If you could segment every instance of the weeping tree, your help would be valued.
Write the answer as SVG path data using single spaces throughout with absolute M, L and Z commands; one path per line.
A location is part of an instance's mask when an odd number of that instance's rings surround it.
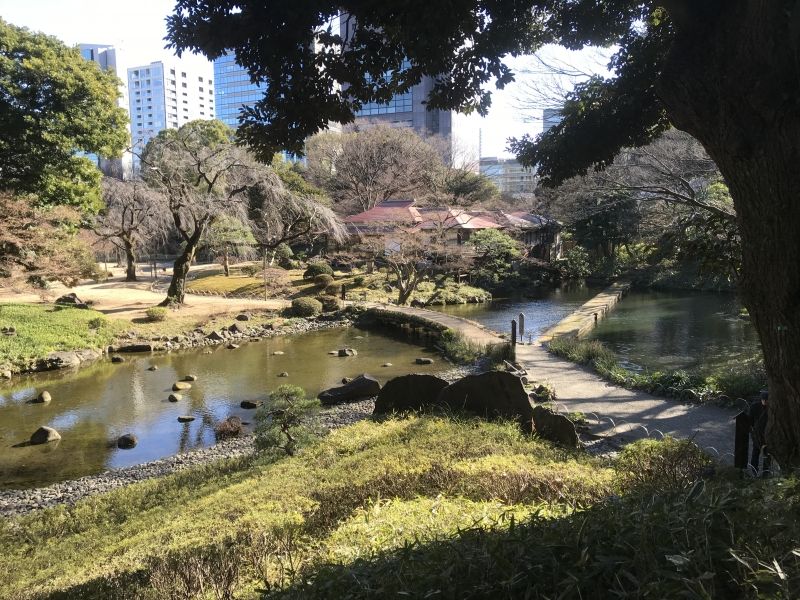
M 172 223 L 182 242 L 181 249 L 174 263 L 171 281 L 163 305 L 184 304 L 185 284 L 190 266 L 210 226 L 217 220 L 224 216 L 242 219 L 246 217 L 246 193 L 254 183 L 254 162 L 243 149 L 233 143 L 232 130 L 219 121 L 192 121 L 177 129 L 164 130 L 148 143 L 141 158 L 143 176 L 151 187 L 165 196 Z
M 126 256 L 126 281 L 132 282 L 137 281 L 136 266 L 139 251 L 145 246 L 156 243 L 165 238 L 169 217 L 166 199 L 159 191 L 148 186 L 142 180 L 124 181 L 105 177 L 102 183 L 102 193 L 105 207 L 97 217 L 93 225 L 93 230 L 100 239 L 108 241 Z

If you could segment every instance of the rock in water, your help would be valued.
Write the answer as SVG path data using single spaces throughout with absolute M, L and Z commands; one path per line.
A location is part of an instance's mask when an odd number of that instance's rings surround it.
M 436 400 L 436 404 L 455 410 L 464 410 L 486 418 L 505 418 L 517 420 L 525 429 L 529 430 L 533 412 L 532 407 L 520 378 L 508 372 L 492 371 L 479 374 L 467 376 L 443 389 Z
M 146 370 L 150 371 L 154 371 L 158 370 L 158 366 L 154 365 L 152 365 Z
M 215 428 L 215 434 L 218 440 L 238 436 L 242 431 L 242 422 L 240 418 L 235 416 L 231 416 L 217 424 Z
M 424 407 L 435 405 L 440 392 L 448 386 L 448 381 L 432 375 L 418 374 L 409 374 L 392 379 L 384 385 L 377 397 L 373 414 L 383 414 L 411 410 L 418 410 Z
M 289 376 L 288 372 L 282 372 L 277 376 L 280 377 L 289 377 Z
M 187 382 L 194 382 L 198 379 L 196 375 L 190 374 L 185 376 L 182 379 L 182 381 Z
M 393 365 L 392 363 L 388 362 L 383 364 L 382 363 L 382 367 L 392 367 Z
M 420 357 L 416 358 L 415 363 L 419 365 L 429 365 L 434 363 L 434 360 L 430 358 L 426 357 Z
M 227 349 L 231 350 L 240 348 L 239 347 L 239 345 L 234 343 L 231 343 L 227 345 Z
M 30 438 L 30 443 L 34 445 L 44 444 L 50 442 L 61 440 L 60 434 L 54 429 L 46 426 L 42 426 L 33 433 Z
M 259 400 L 244 400 L 240 402 L 240 407 L 244 409 L 256 409 L 264 403 Z
M 31 402 L 36 403 L 49 403 L 52 399 L 51 394 L 47 391 L 43 391 Z
M 357 356 L 357 352 L 355 349 L 351 348 L 342 348 L 337 351 L 338 356 L 341 357 Z
M 193 421 L 195 420 L 195 416 L 178 416 L 177 418 L 178 422 L 184 423 Z
M 131 449 L 135 447 L 138 443 L 138 439 L 133 433 L 129 433 L 123 435 L 118 438 L 117 443 L 117 447 L 121 449 Z
M 350 382 L 341 386 L 328 389 L 319 394 L 318 398 L 323 405 L 330 405 L 351 402 L 375 396 L 379 393 L 381 388 L 379 382 L 367 374 L 364 374 L 357 377 Z
M 275 351 L 271 353 L 273 354 L 271 355 L 275 356 L 279 356 L 284 355 L 284 352 L 282 351 Z
M 180 391 L 187 390 L 191 389 L 192 385 L 190 383 L 186 382 L 175 382 L 172 387 L 173 392 L 174 391 Z
M 111 358 L 111 362 L 114 363 L 121 363 L 125 362 L 125 359 L 123 357 L 119 356 L 112 356 Z
M 576 448 L 580 446 L 579 439 L 573 422 L 563 415 L 557 414 L 543 406 L 536 406 L 533 410 L 532 418 L 535 431 L 539 436 L 560 445 L 571 448 Z
M 168 397 L 169 402 L 177 402 L 181 400 L 183 398 L 181 394 L 175 393 L 171 393 Z

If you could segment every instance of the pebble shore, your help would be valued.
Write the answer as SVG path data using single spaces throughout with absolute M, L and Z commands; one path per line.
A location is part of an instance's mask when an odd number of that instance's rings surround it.
M 26 514 L 36 510 L 63 504 L 72 504 L 89 496 L 106 492 L 152 478 L 165 476 L 182 470 L 219 460 L 233 458 L 252 454 L 254 450 L 254 437 L 250 434 L 218 442 L 210 447 L 193 450 L 149 462 L 104 472 L 39 488 L 0 491 L 0 516 L 7 517 Z M 370 398 L 362 401 L 339 405 L 324 409 L 315 417 L 315 423 L 329 430 L 349 425 L 370 416 L 374 408 L 375 398 Z M 449 381 L 454 381 L 475 371 L 471 366 L 451 369 L 437 375 Z

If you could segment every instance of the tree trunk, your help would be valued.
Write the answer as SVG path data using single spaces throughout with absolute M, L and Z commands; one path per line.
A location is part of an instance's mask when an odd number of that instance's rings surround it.
M 766 446 L 785 472 L 800 467 L 800 169 L 800 63 L 796 59 L 798 35 L 789 28 L 793 20 L 785 2 L 746 2 L 739 0 L 709 15 L 691 14 L 676 23 L 676 37 L 662 73 L 658 91 L 674 124 L 699 139 L 726 178 L 735 204 L 743 251 L 739 288 L 761 340 L 770 392 Z
M 129 240 L 123 240 L 125 246 L 126 262 L 126 282 L 134 282 L 138 281 L 136 274 L 136 258 L 134 246 Z
M 229 254 L 227 244 L 224 244 L 223 251 L 223 269 L 225 278 L 230 276 L 230 269 Z
M 185 284 L 191 264 L 194 259 L 204 229 L 202 227 L 197 229 L 186 243 L 182 252 L 176 259 L 174 263 L 172 276 L 166 299 L 161 302 L 161 306 L 180 305 L 184 303 L 185 293 Z

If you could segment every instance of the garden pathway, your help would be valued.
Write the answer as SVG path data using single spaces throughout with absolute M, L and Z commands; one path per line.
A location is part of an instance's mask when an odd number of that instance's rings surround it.
M 677 438 L 690 438 L 713 454 L 718 454 L 725 463 L 732 463 L 734 425 L 732 420 L 738 410 L 709 405 L 684 403 L 609 384 L 588 369 L 550 354 L 539 342 L 531 344 L 518 345 L 516 351 L 517 360 L 525 369 L 532 380 L 552 384 L 556 391 L 558 409 L 562 412 L 583 412 L 588 418 L 591 433 L 622 443 L 649 436 L 670 435 Z M 495 333 L 475 322 L 425 309 L 378 304 L 368 306 L 423 318 L 461 332 L 468 341 L 481 344 L 501 343 L 505 341 Z

